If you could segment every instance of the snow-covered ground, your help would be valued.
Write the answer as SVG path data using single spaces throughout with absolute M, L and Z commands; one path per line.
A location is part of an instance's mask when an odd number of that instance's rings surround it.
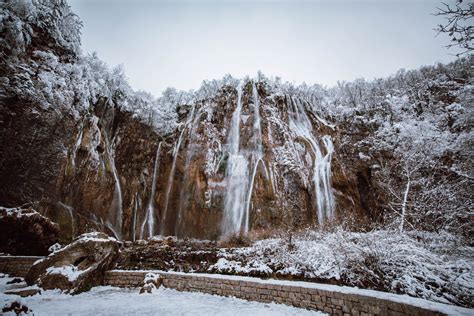
M 277 315 L 325 315 L 325 314 L 273 303 L 267 304 L 247 301 L 239 299 L 199 293 L 182 292 L 162 287 L 151 294 L 139 294 L 137 289 L 125 289 L 108 286 L 96 287 L 87 292 L 75 296 L 64 294 L 58 291 L 43 291 L 42 294 L 24 298 L 14 295 L 7 295 L 2 292 L 18 285 L 6 285 L 12 278 L 6 277 L 0 277 L 0 309 L 14 301 L 18 301 L 32 310 L 35 315 L 164 315 Z

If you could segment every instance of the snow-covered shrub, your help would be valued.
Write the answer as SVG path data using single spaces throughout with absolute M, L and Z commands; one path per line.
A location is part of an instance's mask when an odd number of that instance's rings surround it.
M 250 275 L 258 271 L 260 275 L 309 279 L 321 282 L 329 282 L 410 295 L 440 302 L 463 305 L 472 307 L 472 285 L 474 281 L 474 251 L 461 237 L 445 232 L 431 233 L 414 231 L 404 234 L 391 230 L 382 230 L 365 233 L 356 233 L 337 229 L 333 232 L 309 231 L 294 235 L 291 241 L 293 247 L 288 247 L 287 240 L 279 238 L 258 241 L 251 247 L 234 249 L 221 253 L 221 259 L 210 269 L 217 272 Z
M 40 37 L 45 37 L 64 53 L 68 53 L 76 56 L 80 54 L 80 31 L 82 24 L 78 16 L 73 13 L 66 1 L 30 0 L 19 0 L 15 1 L 2 1 L 0 4 L 0 28 L 5 34 L 2 40 L 3 49 L 10 50 L 15 53 L 22 53 L 26 51 L 30 45 L 36 41 L 41 42 Z
M 162 279 L 160 275 L 156 273 L 151 273 L 151 272 L 146 274 L 144 280 L 144 284 L 140 290 L 139 294 L 147 293 L 151 293 L 155 290 L 160 287 L 162 283 Z

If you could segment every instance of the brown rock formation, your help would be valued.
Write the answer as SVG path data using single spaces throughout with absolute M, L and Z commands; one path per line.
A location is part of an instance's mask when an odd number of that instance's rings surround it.
M 34 116 L 23 107 L 22 113 L 16 113 L 18 107 L 12 105 L 3 115 L 14 117 L 25 125 L 33 124 L 45 145 L 31 147 L 28 133 L 23 129 L 11 148 L 3 147 L 2 164 L 0 181 L 4 189 L 0 195 L 0 202 L 9 205 L 38 200 L 42 213 L 60 224 L 63 243 L 86 231 L 100 230 L 127 240 L 134 240 L 156 234 L 215 239 L 223 234 L 222 228 L 227 188 L 228 142 L 232 117 L 238 103 L 236 88 L 224 86 L 216 96 L 179 109 L 181 125 L 170 135 L 158 135 L 152 127 L 139 121 L 130 113 L 119 110 L 108 99 L 100 99 L 91 111 L 82 114 L 78 120 L 57 118 L 37 108 Z M 335 148 L 332 158 L 332 185 L 335 202 L 335 220 L 345 218 L 348 213 L 363 217 L 372 206 L 367 199 L 371 179 L 345 162 L 338 151 L 339 131 L 322 123 L 312 111 L 310 103 L 285 95 L 271 94 L 263 82 L 245 82 L 242 93 L 242 110 L 240 122 L 240 149 L 248 162 L 248 186 L 253 183 L 251 195 L 245 202 L 249 210 L 248 229 L 264 229 L 301 227 L 318 224 L 317 199 L 313 179 L 315 158 L 314 145 L 296 133 L 290 123 L 295 107 L 308 118 L 322 155 L 327 154 L 322 141 L 324 134 L 332 137 Z M 261 135 L 256 135 L 255 102 L 258 102 Z M 147 211 L 151 200 L 153 205 L 152 215 L 154 226 L 151 233 Z M 259 137 L 262 149 L 258 160 L 253 154 Z M 155 195 L 151 196 L 153 178 L 156 183 Z M 161 141 L 162 147 L 157 160 L 157 148 Z M 159 165 L 154 179 L 155 161 Z M 47 120 L 47 126 L 35 127 Z
M 37 283 L 41 287 L 45 289 L 51 289 L 58 288 L 66 291 L 72 294 L 76 294 L 98 285 L 102 284 L 104 273 L 113 267 L 118 254 L 119 244 L 116 240 L 102 233 L 88 233 L 80 236 L 72 243 L 65 247 L 49 255 L 49 256 L 33 265 L 30 270 L 25 279 L 29 285 Z
M 132 243 L 126 241 L 121 249 L 117 263 L 117 269 L 136 269 L 171 270 L 188 272 L 193 271 L 206 272 L 206 270 L 218 260 L 218 249 L 215 242 L 192 240 L 178 240 L 174 237 L 156 238 L 146 240 L 139 240 Z
M 26 209 L 20 208 L 8 208 L 0 207 L 0 252 L 15 255 L 47 255 L 49 247 L 58 241 L 59 225 L 38 213 L 31 207 Z

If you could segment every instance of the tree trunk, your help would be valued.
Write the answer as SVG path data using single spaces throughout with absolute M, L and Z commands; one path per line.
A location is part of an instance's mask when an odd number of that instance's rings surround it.
M 410 178 L 408 178 L 404 195 L 401 212 L 401 218 L 400 227 L 399 229 L 401 234 L 403 232 L 404 228 L 404 224 L 406 213 L 407 204 L 408 196 L 410 188 L 411 182 Z

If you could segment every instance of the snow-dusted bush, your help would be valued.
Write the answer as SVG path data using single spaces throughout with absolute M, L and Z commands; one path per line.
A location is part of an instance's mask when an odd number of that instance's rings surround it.
M 147 293 L 151 293 L 155 290 L 160 287 L 162 283 L 162 279 L 160 275 L 159 274 L 150 272 L 145 275 L 143 283 L 145 283 L 144 284 L 140 290 L 139 294 Z
M 287 239 L 280 238 L 257 241 L 252 247 L 229 250 L 221 253 L 221 258 L 210 270 L 224 273 L 286 277 L 294 277 L 374 289 L 419 297 L 440 302 L 471 306 L 474 277 L 474 249 L 466 244 L 462 238 L 446 232 L 431 233 L 414 231 L 404 234 L 391 230 L 382 230 L 365 233 L 356 233 L 337 229 L 333 232 L 309 231 L 292 236 L 291 246 Z
M 16 54 L 25 52 L 34 41 L 39 39 L 40 36 L 46 37 L 46 39 L 64 52 L 76 56 L 80 54 L 80 31 L 82 24 L 78 16 L 73 13 L 66 1 L 62 0 L 58 1 L 38 0 L 17 0 L 15 1 L 2 1 L 0 4 L 0 29 L 6 34 L 2 38 L 3 50 L 10 50 L 10 52 Z

